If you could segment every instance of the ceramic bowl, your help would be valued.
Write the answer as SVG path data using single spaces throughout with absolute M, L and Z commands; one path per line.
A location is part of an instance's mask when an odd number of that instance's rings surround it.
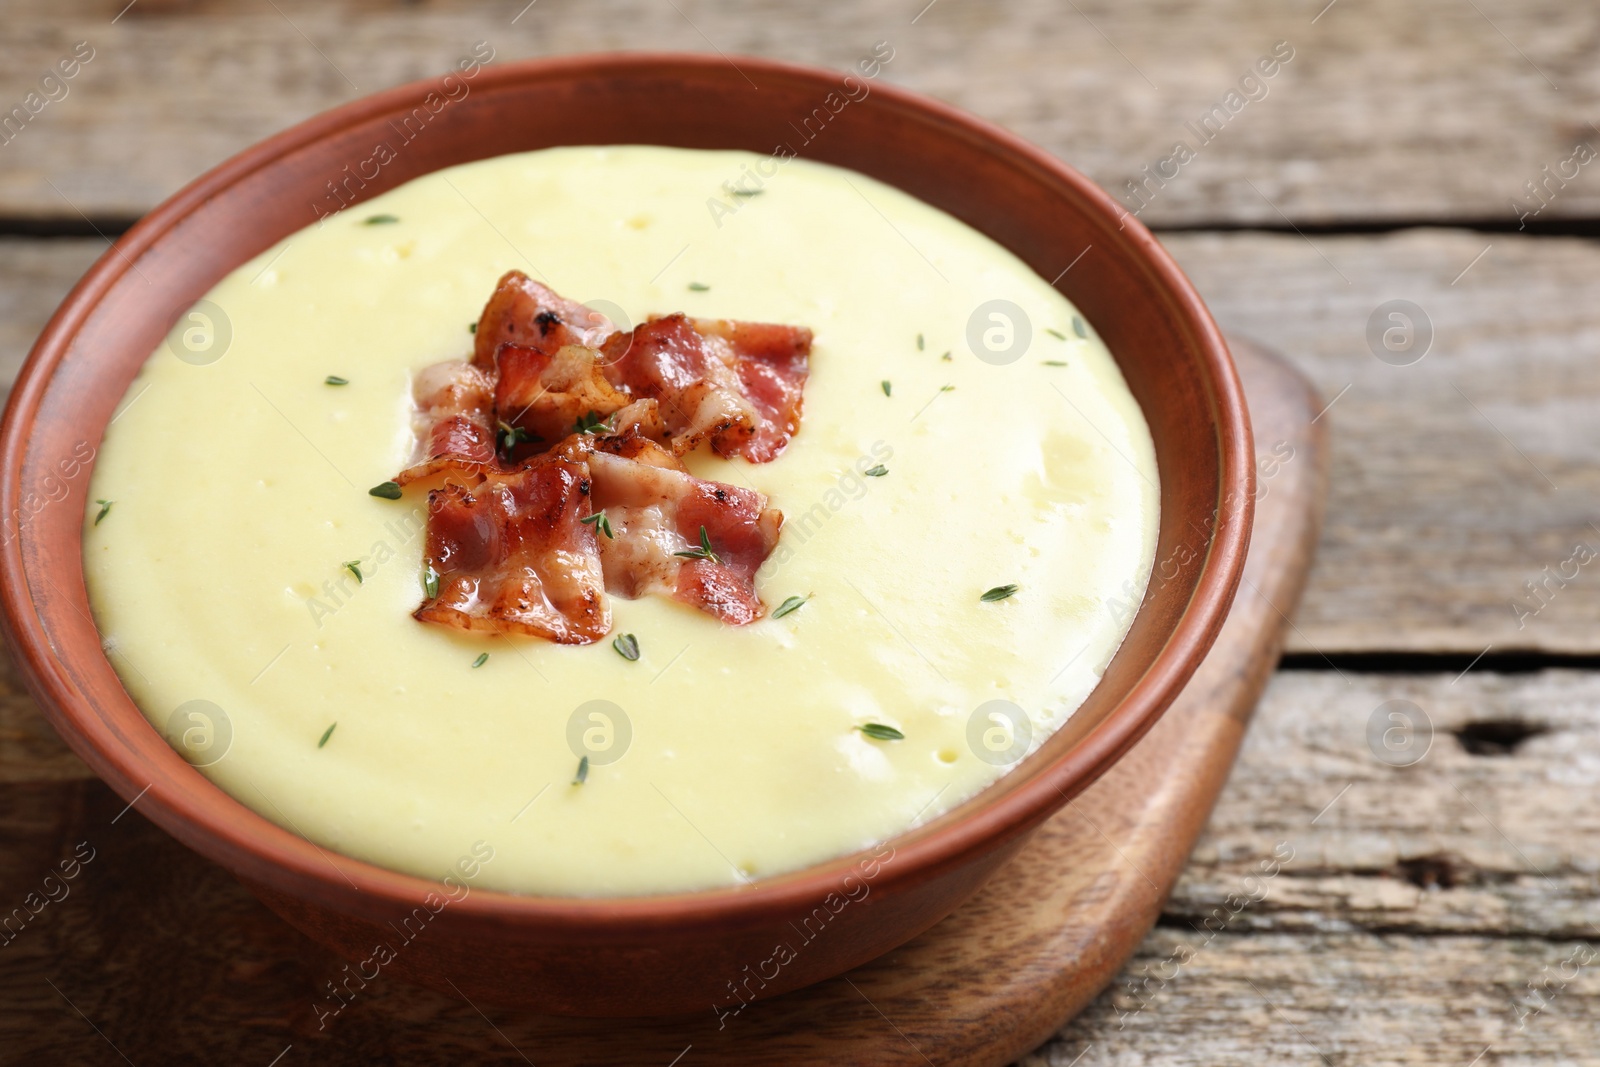
M 7 518 L 0 570 L 6 636 L 53 727 L 110 786 L 178 839 L 231 871 L 292 925 L 351 960 L 367 959 L 410 920 L 427 928 L 400 948 L 383 971 L 486 1002 L 582 1016 L 698 1012 L 799 987 L 843 972 L 900 945 L 951 912 L 1025 843 L 1028 833 L 1106 770 L 1157 720 L 1201 661 L 1222 624 L 1242 571 L 1252 517 L 1253 455 L 1244 399 L 1222 336 L 1194 289 L 1149 232 L 1081 174 L 1009 133 L 950 107 L 877 80 L 747 58 L 627 53 L 512 63 L 396 88 L 315 117 L 240 154 L 197 180 L 142 219 L 83 278 L 49 322 L 16 382 L 0 433 L 0 507 Z M 1156 573 L 1125 642 L 1081 711 L 1012 772 L 967 803 L 875 850 L 741 887 L 626 899 L 553 898 L 478 891 L 438 908 L 439 884 L 342 857 L 335 869 L 316 847 L 231 799 L 169 747 L 125 694 L 90 618 L 80 555 L 88 476 L 79 472 L 59 499 L 61 462 L 95 448 L 132 378 L 184 310 L 231 270 L 329 210 L 331 192 L 356 203 L 433 170 L 494 155 L 561 145 L 632 143 L 772 152 L 780 146 L 878 178 L 956 216 L 1012 250 L 1088 315 L 1116 358 L 1152 429 L 1162 485 Z M 375 145 L 395 142 L 408 124 L 420 131 L 381 166 L 371 166 Z M 797 929 L 822 931 L 775 964 L 775 946 L 797 943 Z

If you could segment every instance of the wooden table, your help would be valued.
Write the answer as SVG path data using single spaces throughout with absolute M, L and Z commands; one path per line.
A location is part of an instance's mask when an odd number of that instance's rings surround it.
M 259 137 L 360 94 L 439 72 L 486 40 L 499 58 L 639 47 L 772 55 L 844 69 L 884 40 L 895 50 L 884 76 L 980 113 L 1047 147 L 1117 193 L 1166 159 L 1207 113 L 1220 131 L 1165 183 L 1150 182 L 1142 214 L 1189 272 L 1226 329 L 1276 346 L 1319 385 L 1333 442 L 1333 496 L 1312 582 L 1230 785 L 1155 931 L 1113 987 L 1027 1062 L 1042 1064 L 1514 1064 L 1600 1061 L 1599 811 L 1591 801 L 1600 767 L 1600 507 L 1600 358 L 1599 248 L 1600 166 L 1580 162 L 1600 149 L 1600 11 L 1555 0 L 1210 0 L 1030 0 L 1000 6 L 969 0 L 877 0 L 829 9 L 774 0 L 490 3 L 272 0 L 12 0 L 0 25 L 0 109 L 20 105 L 43 71 L 87 40 L 94 57 L 0 149 L 0 373 L 9 381 L 52 307 L 118 230 L 191 177 Z M 142 907 L 160 912 L 160 884 L 203 870 L 133 814 L 106 831 L 119 862 L 85 867 L 76 891 L 0 952 L 0 1050 L 49 1049 L 42 1062 L 114 1063 L 130 1035 L 96 1031 L 112 1005 L 39 983 L 41 954 L 74 937 L 125 983 L 171 987 L 147 1032 L 178 1036 L 207 1028 L 205 985 L 249 972 L 248 958 L 130 949 L 145 914 L 98 908 L 95 879 L 147 881 Z M 58 838 L 63 807 L 121 808 L 53 736 L 7 669 L 0 677 L 0 906 L 16 906 L 75 844 Z M 1412 700 L 1431 722 L 1431 747 L 1410 767 L 1374 758 L 1368 721 L 1387 700 Z M 1196 927 L 1282 841 L 1296 851 L 1266 895 L 1185 962 Z M 1395 354 L 1381 345 L 1392 300 L 1420 307 L 1432 339 Z M 261 1026 L 242 1044 L 264 1065 L 297 1037 Z M 1293 57 L 1230 102 L 1226 95 L 1274 48 Z M 417 993 L 418 1019 L 471 1012 Z M 477 1055 L 513 1056 L 487 1020 Z M 418 1049 L 392 1045 L 392 1062 L 425 1062 Z

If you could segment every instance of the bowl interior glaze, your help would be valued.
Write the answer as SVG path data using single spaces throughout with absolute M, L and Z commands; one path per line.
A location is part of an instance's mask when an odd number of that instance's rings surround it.
M 856 76 L 871 92 L 833 112 L 836 99 L 861 95 L 838 74 L 743 58 L 629 54 L 509 64 L 391 90 L 322 115 L 259 144 L 205 175 L 140 221 L 79 283 L 42 334 L 11 397 L 0 439 L 0 504 L 9 520 L 0 565 L 7 635 L 39 701 L 62 736 L 114 788 L 181 841 L 272 893 L 348 916 L 413 906 L 435 884 L 345 858 L 335 872 L 312 844 L 258 816 L 216 788 L 164 742 L 124 692 L 90 618 L 80 555 L 88 473 L 70 478 L 65 498 L 47 499 L 63 459 L 97 446 L 136 372 L 184 310 L 231 270 L 327 210 L 337 195 L 357 202 L 442 167 L 510 152 L 573 144 L 649 143 L 698 148 L 782 149 L 868 174 L 945 210 L 1004 244 L 1081 308 L 1104 337 L 1147 417 L 1159 460 L 1162 514 L 1155 576 L 1124 645 L 1083 708 L 1020 767 L 969 802 L 893 841 L 897 857 L 883 884 L 885 894 L 1011 844 L 1098 776 L 1157 719 L 1199 663 L 1221 624 L 1241 573 L 1253 512 L 1252 450 L 1243 398 L 1222 337 L 1193 289 L 1147 230 L 1077 172 L 999 129 L 923 97 Z M 580 901 L 475 891 L 457 907 L 461 917 L 493 930 L 528 922 L 601 941 L 646 938 L 658 928 L 732 930 L 817 898 L 858 860 L 847 858 L 744 887 L 653 897 Z M 373 164 L 377 145 L 390 145 L 393 158 Z

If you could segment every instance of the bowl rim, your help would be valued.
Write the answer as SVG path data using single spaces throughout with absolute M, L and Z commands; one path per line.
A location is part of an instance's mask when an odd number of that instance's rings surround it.
M 1219 493 L 1210 544 L 1191 598 L 1153 661 L 1098 725 L 1065 752 L 1010 790 L 996 791 L 1005 774 L 948 812 L 886 840 L 895 860 L 873 878 L 882 888 L 919 881 L 1031 830 L 1103 773 L 1150 728 L 1176 697 L 1216 637 L 1243 575 L 1253 516 L 1253 448 L 1244 394 L 1223 335 L 1186 276 L 1140 221 L 1079 171 L 996 124 L 912 90 L 877 80 L 871 92 L 1007 154 L 1073 189 L 1089 219 L 1125 231 L 1144 269 L 1154 276 L 1202 354 L 1201 370 L 1217 414 Z M 193 803 L 159 780 L 141 788 L 137 754 L 99 717 L 85 714 L 35 609 L 18 536 L 0 546 L 0 601 L 6 638 L 33 694 L 56 729 L 100 777 L 167 832 L 242 877 L 348 914 L 408 910 L 442 887 L 438 881 L 396 871 L 341 853 L 335 879 L 320 845 L 282 828 L 211 783 L 217 794 L 248 817 Z M 138 259 L 202 203 L 281 158 L 419 97 L 437 78 L 385 89 L 306 119 L 243 150 L 193 180 L 138 221 L 95 262 L 52 315 L 19 373 L 0 424 L 0 511 L 9 514 L 17 504 L 30 426 L 52 376 L 97 304 Z M 870 847 L 752 883 L 642 896 L 544 896 L 475 887 L 448 909 L 457 916 L 496 923 L 544 920 L 585 936 L 651 928 L 741 925 L 811 906 L 836 887 Z M 526 59 L 482 67 L 475 88 L 482 90 L 528 81 L 580 81 L 610 74 L 641 75 L 726 66 L 779 78 L 837 81 L 840 71 L 764 58 L 668 52 L 609 52 Z

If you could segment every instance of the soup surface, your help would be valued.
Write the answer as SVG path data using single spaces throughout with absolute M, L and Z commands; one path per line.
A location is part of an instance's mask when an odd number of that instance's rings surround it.
M 169 741 L 240 802 L 330 851 L 436 879 L 491 846 L 474 884 L 516 892 L 581 895 L 646 894 L 727 885 L 798 868 L 884 840 L 961 802 L 1012 768 L 1080 706 L 1122 640 L 1150 573 L 1157 527 L 1157 476 L 1150 434 L 1110 354 L 1075 308 L 1010 253 L 954 218 L 859 173 L 745 153 L 630 146 L 558 149 L 495 158 L 432 174 L 307 227 L 227 276 L 178 326 L 133 383 L 97 459 L 85 532 L 86 578 L 105 645 L 130 694 Z M 516 268 L 626 325 L 663 312 L 803 325 L 815 331 L 800 431 L 779 458 L 759 465 L 698 450 L 686 459 L 695 475 L 758 489 L 786 516 L 778 546 L 756 578 L 768 617 L 737 627 L 665 598 L 611 599 L 616 635 L 634 634 L 640 654 L 630 661 L 608 639 L 582 646 L 447 630 L 411 618 L 421 598 L 424 493 L 388 500 L 367 493 L 404 466 L 413 449 L 411 380 L 424 366 L 470 353 L 474 324 L 498 276 Z

